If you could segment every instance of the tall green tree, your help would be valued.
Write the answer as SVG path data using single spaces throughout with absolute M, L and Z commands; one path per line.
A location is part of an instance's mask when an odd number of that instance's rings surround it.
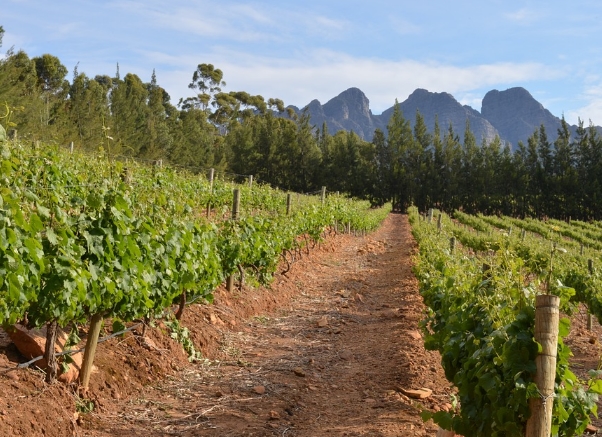
M 106 143 L 107 150 L 111 155 L 120 154 L 135 157 L 144 157 L 145 145 L 148 139 L 147 132 L 149 113 L 147 104 L 148 94 L 147 88 L 137 75 L 129 73 L 121 81 L 118 76 L 113 81 L 113 88 L 110 95 L 111 115 L 111 133 L 112 140 Z
M 434 206 L 440 209 L 443 208 L 444 193 L 448 172 L 448 171 L 443 148 L 443 143 L 438 118 L 436 115 L 433 133 L 432 157 L 428 166 L 429 178 L 428 176 L 429 183 L 427 187 L 428 192 L 427 197 L 427 203 L 429 207 Z
M 540 164 L 537 174 L 537 180 L 538 190 L 540 194 L 541 202 L 541 206 L 540 215 L 548 215 L 551 210 L 554 206 L 554 202 L 552 190 L 552 186 L 554 182 L 553 173 L 553 157 L 552 146 L 548 140 L 545 126 L 541 123 L 539 130 L 537 151 L 538 153 Z
M 334 185 L 331 180 L 332 178 L 332 170 L 335 164 L 334 161 L 334 141 L 332 135 L 330 135 L 326 122 L 323 122 L 321 129 L 316 129 L 316 143 L 320 151 L 321 159 L 319 167 L 317 171 L 317 182 L 318 186 L 322 186 L 333 187 Z
M 462 147 L 458 135 L 454 132 L 452 124 L 450 123 L 447 130 L 444 135 L 442 144 L 443 162 L 442 170 L 443 178 L 443 204 L 447 210 L 453 211 L 462 207 L 459 187 L 460 185 L 460 177 L 462 165 Z
M 574 161 L 575 157 L 574 145 L 571 140 L 570 135 L 570 128 L 563 115 L 561 122 L 561 126 L 558 130 L 558 134 L 557 138 L 554 142 L 554 150 L 553 169 L 554 185 L 552 188 L 555 194 L 553 202 L 554 206 L 557 210 L 553 216 L 561 216 L 565 218 L 578 214 L 580 206 L 576 201 L 575 196 L 578 190 L 577 184 L 578 180 Z M 551 210 L 548 214 L 551 214 Z
M 391 200 L 392 172 L 391 168 L 392 164 L 392 158 L 388 143 L 383 132 L 379 129 L 376 129 L 372 142 L 375 151 L 373 168 L 375 173 L 373 177 L 374 185 L 373 192 L 374 204 L 381 205 Z
M 459 180 L 458 187 L 460 191 L 459 195 L 462 206 L 467 212 L 473 212 L 477 210 L 480 199 L 483 195 L 483 185 L 485 181 L 483 155 L 483 151 L 484 143 L 480 148 L 477 146 L 476 139 L 470 128 L 470 122 L 468 117 L 465 122 L 464 140 L 462 147 L 462 163 L 460 172 L 458 179 Z
M 412 195 L 415 186 L 414 175 L 414 169 L 409 163 L 410 151 L 414 146 L 414 138 L 410 123 L 404 117 L 397 101 L 392 116 L 387 126 L 388 134 L 388 147 L 391 152 L 392 166 L 392 179 L 393 183 L 391 189 L 393 196 L 393 202 L 396 209 L 404 210 L 413 202 Z
M 206 64 L 199 64 L 193 74 L 192 79 L 188 87 L 191 89 L 198 90 L 198 94 L 194 97 L 189 99 L 188 104 L 194 105 L 203 110 L 207 109 L 214 99 L 216 94 L 221 92 L 221 87 L 227 85 L 223 80 L 223 73 L 221 69 L 216 68 L 211 64 Z
M 146 129 L 146 139 L 139 149 L 139 156 L 148 160 L 155 160 L 167 158 L 170 154 L 173 144 L 173 138 L 170 131 L 167 119 L 168 115 L 167 107 L 170 106 L 168 93 L 158 85 L 155 71 L 153 70 L 151 81 L 147 86 L 148 94 L 148 111 Z
M 41 126 L 40 114 L 44 111 L 40 90 L 37 85 L 38 81 L 35 64 L 24 51 L 14 52 L 10 49 L 5 58 L 0 60 L 0 101 L 9 107 L 9 116 L 2 120 L 7 129 L 14 128 L 23 133 L 39 137 Z M 10 127 L 6 124 L 10 122 Z
M 49 54 L 46 54 L 32 59 L 35 65 L 37 78 L 37 85 L 40 91 L 43 102 L 43 110 L 40 115 L 41 123 L 45 127 L 46 139 L 56 138 L 58 133 L 56 129 L 50 127 L 57 124 L 59 113 L 64 105 L 70 87 L 69 82 L 65 79 L 68 72 L 67 68 L 63 65 L 57 57 Z

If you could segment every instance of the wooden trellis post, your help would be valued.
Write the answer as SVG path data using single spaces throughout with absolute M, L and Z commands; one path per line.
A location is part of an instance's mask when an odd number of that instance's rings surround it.
M 209 182 L 210 186 L 209 189 L 210 195 L 210 199 L 207 204 L 207 209 L 206 213 L 207 217 L 209 217 L 211 212 L 211 199 L 213 192 L 214 176 L 215 172 L 214 168 L 211 168 L 209 172 Z
M 530 405 L 531 415 L 527 422 L 526 437 L 547 437 L 551 436 L 552 412 L 554 400 L 554 384 L 556 372 L 556 361 L 558 342 L 559 320 L 559 309 L 560 297 L 552 295 L 537 295 L 536 300 L 535 331 L 534 329 L 535 340 L 541 345 L 541 351 L 536 358 L 536 370 L 534 381 L 538 388 L 539 396 L 530 399 Z
M 592 329 L 593 318 L 591 312 L 588 311 L 587 326 L 587 328 L 590 332 Z M 593 274 L 593 261 L 592 259 L 588 259 L 588 271 L 591 277 Z
M 88 337 L 86 343 L 82 365 L 79 377 L 81 387 L 87 391 L 92 370 L 93 363 L 100 333 L 103 323 L 103 319 L 102 314 L 98 313 L 92 316 L 88 333 Z
M 232 214 L 231 219 L 234 221 L 238 220 L 239 215 L 240 199 L 240 189 L 233 189 L 233 199 Z M 232 292 L 234 285 L 234 275 L 232 274 L 227 277 L 227 288 L 228 292 Z

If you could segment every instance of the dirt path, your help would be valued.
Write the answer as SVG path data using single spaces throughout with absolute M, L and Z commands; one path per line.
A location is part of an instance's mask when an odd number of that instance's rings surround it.
M 440 367 L 438 354 L 424 351 L 418 325 L 423 307 L 411 269 L 410 258 L 415 248 L 405 216 L 392 214 L 377 232 L 362 238 L 351 238 L 336 251 L 313 257 L 293 281 L 298 293 L 296 298 L 275 312 L 256 315 L 236 330 L 223 332 L 221 343 L 222 360 L 188 368 L 153 388 L 147 388 L 129 401 L 118 401 L 104 414 L 92 414 L 83 436 L 269 436 L 312 437 L 321 435 L 344 436 L 396 436 L 433 435 L 437 432 L 432 424 L 424 424 L 419 417 L 422 406 L 431 409 L 446 408 L 450 392 Z M 401 393 L 404 389 L 416 389 L 421 387 L 432 389 L 434 394 L 421 401 L 412 400 Z

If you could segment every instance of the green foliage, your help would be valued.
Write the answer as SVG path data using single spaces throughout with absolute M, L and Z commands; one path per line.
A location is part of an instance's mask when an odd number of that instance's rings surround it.
M 83 414 L 87 414 L 92 413 L 95 407 L 94 401 L 84 398 L 77 396 L 76 395 L 75 401 L 76 411 L 79 413 Z
M 285 215 L 286 197 L 283 193 L 265 186 L 241 187 L 244 205 L 239 221 L 224 220 L 232 200 L 232 185 L 216 180 L 211 191 L 205 178 L 166 167 L 160 168 L 110 162 L 104 156 L 94 157 L 66 153 L 53 147 L 23 148 L 16 144 L 6 143 L 1 150 L 0 172 L 0 323 L 9 325 L 26 318 L 37 327 L 55 320 L 62 326 L 72 323 L 84 323 L 94 313 L 125 322 L 162 313 L 165 308 L 179 301 L 185 291 L 188 302 L 202 301 L 211 302 L 214 289 L 229 275 L 241 268 L 260 283 L 267 284 L 273 276 L 284 251 L 296 250 L 319 242 L 325 231 L 337 221 L 350 221 L 355 228 L 365 230 L 377 226 L 387 213 L 384 209 L 363 212 L 370 204 L 335 196 L 329 197 L 323 205 L 317 196 L 302 196 L 290 215 Z M 205 208 L 209 202 L 220 214 L 213 223 L 204 219 Z M 120 176 L 126 171 L 132 180 L 126 181 Z
M 410 121 L 396 102 L 385 132 L 376 130 L 370 143 L 354 133 L 342 131 L 330 136 L 326 125 L 314 127 L 307 108 L 299 114 L 279 99 L 250 94 L 244 91 L 225 91 L 224 72 L 212 64 L 200 63 L 193 73 L 189 87 L 194 93 L 174 105 L 153 71 L 148 82 L 134 74 L 98 74 L 88 77 L 75 68 L 71 82 L 66 79 L 67 70 L 55 56 L 47 53 L 30 59 L 25 52 L 11 50 L 0 61 L 0 102 L 14 109 L 11 119 L 21 138 L 66 145 L 73 141 L 76 148 L 95 152 L 101 150 L 110 156 L 162 161 L 187 168 L 199 173 L 211 168 L 241 175 L 253 174 L 257 179 L 276 187 L 309 193 L 322 186 L 369 200 L 376 206 L 391 202 L 396 210 L 404 210 L 413 204 L 423 211 L 434 205 L 448 212 L 459 210 L 472 214 L 568 218 L 587 220 L 602 218 L 602 139 L 594 126 L 579 121 L 575 135 L 571 135 L 568 123 L 563 119 L 556 139 L 552 144 L 543 125 L 537 128 L 527 140 L 511 147 L 498 138 L 478 144 L 468 122 L 460 136 L 451 125 L 440 127 L 436 119 L 433 132 L 429 132 L 423 116 L 418 111 Z M 584 244 L 601 246 L 589 237 Z M 0 42 L 4 31 L 0 26 Z
M 446 376 L 458 389 L 460 408 L 456 413 L 424 413 L 425 419 L 431 418 L 444 427 L 466 436 L 522 436 L 529 412 L 529 398 L 539 395 L 533 380 L 538 347 L 533 338 L 535 293 L 546 291 L 561 296 L 561 311 L 570 314 L 574 309 L 574 301 L 586 302 L 590 305 L 600 301 L 591 287 L 593 275 L 581 276 L 573 252 L 541 239 L 509 232 L 519 222 L 505 218 L 499 219 L 471 216 L 456 212 L 456 218 L 486 232 L 476 233 L 445 220 L 443 230 L 437 231 L 435 225 L 422 222 L 415 209 L 410 209 L 412 231 L 419 243 L 420 251 L 415 270 L 421 285 L 421 292 L 429 309 L 423 324 L 425 332 L 425 347 L 440 351 Z M 580 380 L 569 368 L 570 349 L 562 341 L 569 331 L 569 319 L 560 322 L 553 420 L 553 435 L 569 436 L 580 435 L 597 413 L 596 404 L 602 383 L 599 372 L 591 372 L 589 380 Z M 455 235 L 464 246 L 450 252 L 449 235 Z M 496 229 L 486 227 L 495 222 Z M 600 307 L 592 306 L 594 312 Z
M 199 361 L 203 359 L 201 352 L 197 351 L 191 338 L 188 328 L 181 326 L 178 320 L 174 319 L 165 322 L 166 326 L 170 329 L 171 333 L 170 336 L 179 343 L 180 343 L 188 355 L 188 359 L 190 362 Z

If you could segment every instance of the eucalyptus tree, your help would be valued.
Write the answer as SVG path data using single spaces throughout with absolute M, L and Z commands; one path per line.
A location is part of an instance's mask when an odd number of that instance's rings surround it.
M 192 89 L 198 90 L 198 94 L 191 100 L 201 109 L 206 110 L 215 98 L 215 95 L 221 92 L 221 88 L 227 84 L 223 81 L 223 73 L 221 69 L 216 68 L 211 64 L 204 64 L 199 64 L 193 74 L 192 79 L 188 87 Z
M 40 115 L 42 126 L 48 127 L 56 122 L 59 115 L 59 109 L 64 103 L 70 88 L 69 82 L 65 79 L 68 72 L 67 68 L 63 65 L 57 57 L 49 54 L 46 54 L 32 59 L 35 65 L 37 78 L 37 85 L 41 93 L 44 105 L 43 110 Z M 46 133 L 47 139 L 51 138 L 57 134 L 56 129 L 43 129 Z
M 44 111 L 43 102 L 40 95 L 35 63 L 24 51 L 14 52 L 10 49 L 6 56 L 0 60 L 0 101 L 8 107 L 8 113 L 2 121 L 7 129 L 13 128 L 36 135 L 41 132 L 40 114 Z

